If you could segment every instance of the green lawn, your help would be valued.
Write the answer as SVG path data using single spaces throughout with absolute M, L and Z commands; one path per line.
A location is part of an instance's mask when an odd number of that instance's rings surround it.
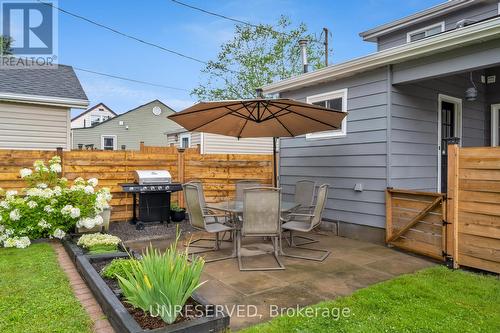
M 34 244 L 25 249 L 0 248 L 0 332 L 4 333 L 11 332 L 83 332 L 91 332 L 91 322 L 85 311 L 73 294 L 67 278 L 58 265 L 56 255 L 50 244 Z
M 414 274 L 402 276 L 358 291 L 351 296 L 317 304 L 313 308 L 350 308 L 351 316 L 336 320 L 319 316 L 313 318 L 295 317 L 278 317 L 269 322 L 240 331 L 246 333 L 264 333 L 357 332 L 500 332 L 500 281 L 497 277 L 480 275 L 463 271 L 453 271 L 443 267 L 435 267 Z

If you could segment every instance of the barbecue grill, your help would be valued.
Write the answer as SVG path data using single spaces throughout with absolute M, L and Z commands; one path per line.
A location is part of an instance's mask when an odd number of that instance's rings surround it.
M 124 192 L 133 194 L 133 217 L 131 223 L 136 225 L 137 230 L 143 229 L 146 223 L 158 223 L 170 222 L 170 213 L 171 193 L 183 190 L 181 183 L 172 183 L 171 174 L 166 170 L 137 170 L 135 173 L 135 182 L 120 184 Z

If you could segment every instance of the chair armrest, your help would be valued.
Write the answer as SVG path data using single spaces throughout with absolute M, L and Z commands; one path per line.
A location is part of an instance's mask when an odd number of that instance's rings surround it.
M 314 214 L 297 213 L 292 213 L 294 212 L 291 213 L 287 215 L 290 216 L 294 216 L 305 217 L 309 217 L 311 218 L 315 216 Z

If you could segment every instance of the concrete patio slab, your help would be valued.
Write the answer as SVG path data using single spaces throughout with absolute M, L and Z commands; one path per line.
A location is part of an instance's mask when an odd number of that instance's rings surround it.
M 287 257 L 280 257 L 287 268 L 282 271 L 267 271 L 243 272 L 239 271 L 237 259 L 226 260 L 206 264 L 202 278 L 205 282 L 198 292 L 209 301 L 218 304 L 224 305 L 231 316 L 231 328 L 235 331 L 253 324 L 268 320 L 272 317 L 271 307 L 302 307 L 338 297 L 349 295 L 358 289 L 393 278 L 398 275 L 409 273 L 434 265 L 434 262 L 379 245 L 335 236 L 331 233 L 322 232 L 313 236 L 321 242 L 308 245 L 310 247 L 327 249 L 331 251 L 330 256 L 322 262 L 311 261 Z M 272 266 L 276 263 L 270 254 L 248 256 L 243 258 L 245 267 Z M 221 251 L 208 253 L 205 258 L 223 257 L 230 254 L 232 250 L 231 242 L 223 242 Z M 156 240 L 152 242 L 154 247 L 166 249 L 173 239 Z M 137 250 L 145 248 L 150 243 L 142 241 L 127 244 Z M 243 241 L 243 246 L 251 247 L 256 243 L 262 243 L 261 239 L 251 239 Z M 290 249 L 285 241 L 283 241 L 284 252 L 310 254 L 296 249 Z M 194 237 L 201 237 L 202 233 L 196 233 Z M 184 235 L 184 239 L 189 239 L 192 235 Z M 191 248 L 193 252 L 200 249 Z M 243 312 L 238 314 L 238 309 Z

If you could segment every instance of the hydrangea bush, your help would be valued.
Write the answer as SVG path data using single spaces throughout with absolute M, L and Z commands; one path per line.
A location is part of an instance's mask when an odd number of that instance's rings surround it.
M 21 248 L 29 246 L 30 239 L 45 238 L 63 238 L 68 231 L 73 230 L 76 226 L 90 229 L 103 223 L 103 219 L 99 214 L 105 209 L 109 207 L 111 196 L 109 189 L 105 188 L 97 190 L 98 180 L 94 178 L 87 180 L 78 177 L 71 185 L 66 178 L 58 176 L 62 170 L 61 161 L 58 156 L 54 156 L 47 164 L 40 160 L 35 161 L 32 169 L 25 168 L 20 170 L 20 177 L 29 185 L 19 193 L 13 190 L 6 191 L 0 190 L 0 246 Z

